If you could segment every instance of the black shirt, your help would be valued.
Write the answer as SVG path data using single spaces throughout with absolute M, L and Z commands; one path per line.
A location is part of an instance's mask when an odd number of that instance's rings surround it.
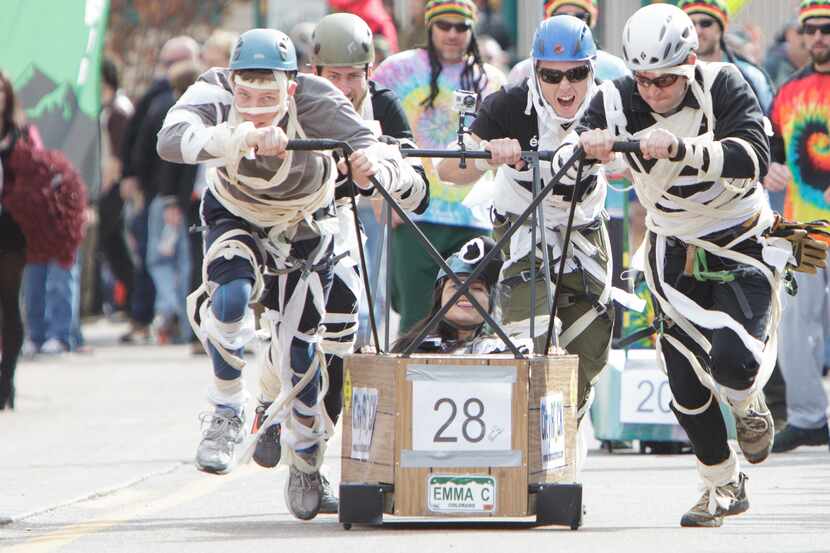
M 736 67 L 726 64 L 715 78 L 711 90 L 715 120 L 714 139 L 719 140 L 729 137 L 741 138 L 747 141 L 755 151 L 759 164 L 759 180 L 767 173 L 770 155 L 769 142 L 764 130 L 763 113 L 751 88 Z M 630 76 L 614 80 L 613 84 L 620 92 L 624 111 L 627 121 L 626 130 L 632 134 L 652 126 L 656 122 L 651 109 L 638 92 L 634 79 Z M 723 143 L 724 159 L 722 178 L 750 178 L 755 176 L 754 164 L 743 148 L 734 142 Z M 595 95 L 577 128 L 578 134 L 590 129 L 604 129 L 608 127 L 605 115 L 603 92 Z M 700 107 L 690 88 L 680 106 L 688 106 L 696 109 Z M 647 169 L 652 168 L 656 161 L 644 161 L 640 154 L 636 154 L 641 164 Z M 681 175 L 697 175 L 697 170 L 686 166 Z M 699 67 L 695 69 L 696 81 L 702 84 L 703 78 Z M 708 132 L 704 118 L 699 135 Z
M 530 115 L 525 113 L 529 92 L 527 81 L 522 84 L 503 88 L 489 96 L 483 101 L 475 120 L 470 127 L 471 132 L 483 140 L 491 140 L 501 138 L 512 138 L 518 140 L 522 150 L 535 151 L 538 147 L 538 120 L 535 107 L 531 107 Z

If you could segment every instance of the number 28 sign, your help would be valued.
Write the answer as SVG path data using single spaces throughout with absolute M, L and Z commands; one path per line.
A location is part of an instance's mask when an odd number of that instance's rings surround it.
M 412 413 L 413 449 L 420 451 L 458 451 L 511 450 L 511 426 L 512 384 L 497 382 L 451 382 L 413 381 L 413 409 Z

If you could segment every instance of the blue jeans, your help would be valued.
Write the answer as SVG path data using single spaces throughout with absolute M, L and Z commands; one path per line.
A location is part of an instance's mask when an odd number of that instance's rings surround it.
M 67 269 L 54 262 L 31 264 L 27 265 L 24 274 L 24 297 L 26 308 L 26 322 L 30 340 L 39 348 L 46 341 L 53 338 L 59 340 L 70 349 L 74 349 L 78 344 L 80 338 L 79 319 L 80 294 L 79 285 L 79 264 L 77 260 L 73 267 Z
M 189 341 L 191 332 L 186 313 L 186 297 L 190 289 L 191 275 L 191 264 L 190 243 L 183 213 L 182 222 L 177 228 L 170 228 L 164 221 L 164 201 L 156 197 L 149 206 L 148 236 L 146 262 L 156 290 L 155 303 L 154 307 L 156 315 L 168 320 L 174 316 L 178 317 L 178 340 Z M 176 236 L 168 253 L 160 251 L 165 233 L 172 233 Z
M 358 204 L 358 214 L 366 239 L 365 245 L 366 261 L 374 308 L 375 320 L 378 327 L 379 338 L 383 340 L 383 329 L 382 322 L 385 314 L 386 282 L 387 269 L 383 255 L 384 242 L 383 228 L 376 219 L 370 202 L 361 200 Z M 361 299 L 359 310 L 359 318 L 358 345 L 372 343 L 371 331 L 368 312 L 368 300 L 364 289 Z M 387 206 L 384 204 L 384 212 Z

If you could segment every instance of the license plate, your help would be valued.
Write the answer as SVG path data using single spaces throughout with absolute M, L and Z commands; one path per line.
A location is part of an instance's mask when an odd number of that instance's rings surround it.
M 493 513 L 496 509 L 496 480 L 493 476 L 432 475 L 428 476 L 428 509 L 433 512 L 442 513 Z

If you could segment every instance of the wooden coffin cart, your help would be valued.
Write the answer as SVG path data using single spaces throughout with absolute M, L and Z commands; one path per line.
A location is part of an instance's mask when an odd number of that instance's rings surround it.
M 569 355 L 516 359 L 510 355 L 471 356 L 417 355 L 407 358 L 394 355 L 355 355 L 346 357 L 339 520 L 347 530 L 353 523 L 382 525 L 384 513 L 405 517 L 429 517 L 421 520 L 497 519 L 535 516 L 534 524 L 556 524 L 579 528 L 582 512 L 581 486 L 575 483 L 576 403 L 577 357 Z

